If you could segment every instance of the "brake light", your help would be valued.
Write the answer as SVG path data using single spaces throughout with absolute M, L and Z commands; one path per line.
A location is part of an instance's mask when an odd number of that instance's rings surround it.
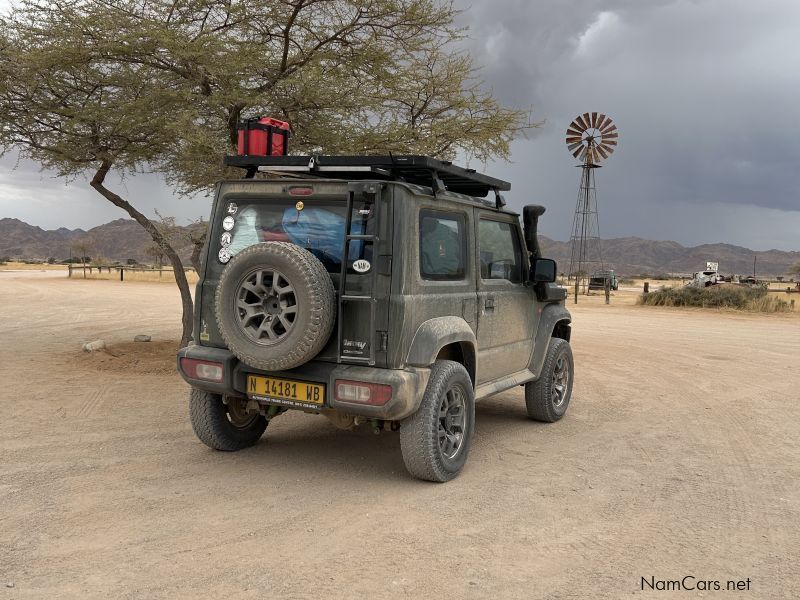
M 307 186 L 294 186 L 289 188 L 289 194 L 293 196 L 309 196 L 313 194 L 313 187 Z
M 383 406 L 391 399 L 392 393 L 392 388 L 388 385 L 370 383 L 345 380 L 336 380 L 335 385 L 335 399 L 344 402 L 362 404 L 376 406 Z
M 224 368 L 222 364 L 213 362 L 182 357 L 180 361 L 181 369 L 188 378 L 205 380 L 215 382 L 222 382 L 224 375 Z

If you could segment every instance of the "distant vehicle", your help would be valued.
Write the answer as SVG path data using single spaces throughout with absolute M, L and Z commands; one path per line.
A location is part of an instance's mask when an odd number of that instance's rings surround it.
M 723 277 L 719 275 L 718 271 L 714 270 L 705 270 L 693 273 L 693 278 L 687 283 L 685 287 L 701 287 L 699 288 L 709 287 L 725 280 Z
M 619 284 L 614 270 L 604 270 L 600 271 L 596 271 L 590 278 L 588 286 L 588 290 L 604 290 L 606 285 L 606 281 L 610 281 L 610 289 L 615 291 L 618 290 Z

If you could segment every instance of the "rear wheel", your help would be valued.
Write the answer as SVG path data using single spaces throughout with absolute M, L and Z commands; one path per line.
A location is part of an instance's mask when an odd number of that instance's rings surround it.
M 406 468 L 414 478 L 437 482 L 446 482 L 457 476 L 465 464 L 471 443 L 474 429 L 474 396 L 472 382 L 464 366 L 454 361 L 441 360 L 435 363 L 419 409 L 401 423 L 400 434 L 401 449 Z
M 265 417 L 257 413 L 247 413 L 243 399 L 231 397 L 224 404 L 222 396 L 193 388 L 190 393 L 190 416 L 193 429 L 198 438 L 209 447 L 216 450 L 232 452 L 254 445 L 260 438 L 266 429 L 268 422 Z
M 570 344 L 565 340 L 558 338 L 551 338 L 540 377 L 537 381 L 526 383 L 525 388 L 525 397 L 528 416 L 533 419 L 544 422 L 554 422 L 560 420 L 566 413 L 571 397 L 574 375 L 574 363 Z

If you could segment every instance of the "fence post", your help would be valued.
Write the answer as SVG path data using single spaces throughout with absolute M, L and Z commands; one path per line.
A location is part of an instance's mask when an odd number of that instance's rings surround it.
M 68 266 L 68 277 L 71 278 L 72 274 L 72 264 L 70 263 L 66 266 Z
M 644 282 L 643 293 L 645 294 L 649 293 L 649 282 Z
M 124 279 L 124 272 L 125 268 L 124 267 L 120 267 L 120 281 L 122 282 Z
M 791 299 L 790 302 L 791 310 L 794 311 L 795 305 L 795 299 Z

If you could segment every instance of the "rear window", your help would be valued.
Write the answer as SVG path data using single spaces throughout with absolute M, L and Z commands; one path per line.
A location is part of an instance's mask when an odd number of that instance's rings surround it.
M 462 214 L 430 210 L 421 210 L 419 218 L 420 244 L 420 273 L 424 279 L 437 280 L 460 280 L 465 277 L 466 269 L 466 247 L 465 220 Z
M 297 198 L 277 198 L 254 201 L 230 201 L 224 208 L 223 230 L 220 236 L 220 261 L 225 262 L 249 246 L 262 242 L 275 241 L 289 242 L 305 248 L 317 257 L 329 272 L 338 272 L 341 268 L 347 212 L 346 201 L 314 200 L 303 200 L 299 203 Z M 372 219 L 374 211 L 372 203 L 355 202 L 353 206 L 351 234 L 372 233 L 375 226 Z M 372 244 L 358 239 L 350 242 L 348 261 L 350 267 L 354 261 L 361 259 L 372 260 Z

